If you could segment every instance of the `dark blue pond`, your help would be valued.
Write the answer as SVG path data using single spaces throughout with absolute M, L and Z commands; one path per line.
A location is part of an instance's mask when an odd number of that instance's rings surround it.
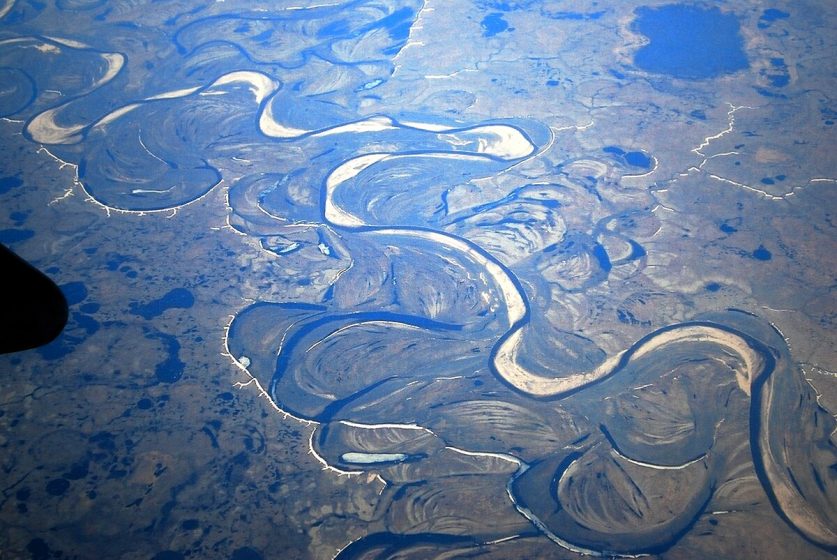
M 634 60 L 635 65 L 645 71 L 689 80 L 713 78 L 748 68 L 749 64 L 744 48 L 738 19 L 734 14 L 723 12 L 719 8 L 706 9 L 695 6 L 681 5 L 669 5 L 658 8 L 642 7 L 635 12 L 637 17 L 633 26 L 634 30 L 648 38 L 650 43 L 639 50 Z

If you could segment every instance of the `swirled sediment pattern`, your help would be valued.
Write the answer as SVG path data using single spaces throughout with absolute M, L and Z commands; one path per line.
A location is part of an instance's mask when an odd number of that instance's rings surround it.
M 480 151 L 408 150 L 380 152 L 350 157 L 319 178 L 319 193 L 308 193 L 305 214 L 289 199 L 299 200 L 299 177 L 251 178 L 231 190 L 243 207 L 234 209 L 241 230 L 270 236 L 302 217 L 340 233 L 349 258 L 338 279 L 324 291 L 317 312 L 288 324 L 289 307 L 280 303 L 255 306 L 264 326 L 284 323 L 276 362 L 260 355 L 266 369 L 251 368 L 279 407 L 296 416 L 322 423 L 311 445 L 325 461 L 346 472 L 373 467 L 397 491 L 389 508 L 401 507 L 410 495 L 425 506 L 444 493 L 432 485 L 413 495 L 412 484 L 439 478 L 437 484 L 460 484 L 449 449 L 468 449 L 476 457 L 505 467 L 509 496 L 519 512 L 561 546 L 588 554 L 627 555 L 663 552 L 684 536 L 715 501 L 714 488 L 736 481 L 732 450 L 749 441 L 757 474 L 778 513 L 808 539 L 828 548 L 833 540 L 826 482 L 829 458 L 771 435 L 769 427 L 777 417 L 818 415 L 814 425 L 833 426 L 833 419 L 810 399 L 808 412 L 794 411 L 797 397 L 812 393 L 793 368 L 783 338 L 757 318 L 735 311 L 655 329 L 628 347 L 574 372 L 555 365 L 556 343 L 542 332 L 547 319 L 534 308 L 527 288 L 538 289 L 525 274 L 546 269 L 543 261 L 565 263 L 555 274 L 569 283 L 575 274 L 590 285 L 643 258 L 643 247 L 625 234 L 608 235 L 619 220 L 604 219 L 601 233 L 590 237 L 571 233 L 560 209 L 569 186 L 547 184 L 518 186 L 491 204 L 451 209 L 449 197 L 460 181 L 472 185 L 537 153 L 537 133 L 511 128 L 503 137 L 517 143 L 532 142 L 527 149 L 484 141 Z M 404 542 L 400 534 L 462 534 L 488 539 L 462 516 L 444 526 L 412 507 L 387 521 L 393 536 L 370 538 L 369 547 Z M 233 355 L 257 355 L 236 334 L 241 325 L 252 328 L 248 309 L 235 320 L 230 331 Z M 246 195 L 257 181 L 266 188 L 264 197 Z M 794 387 L 781 395 L 775 392 L 777 378 Z M 566 337 L 566 351 L 588 344 Z M 267 214 L 276 220 L 275 231 L 264 230 Z M 830 427 L 812 438 L 825 444 Z M 359 543 L 346 550 L 346 558 L 363 549 Z
M 281 2 L 259 10 L 237 1 L 215 2 L 169 17 L 164 30 L 121 23 L 98 35 L 61 39 L 26 26 L 36 7 L 1 3 L 0 18 L 16 18 L 26 33 L 0 35 L 0 117 L 19 121 L 27 138 L 77 169 L 78 184 L 95 203 L 110 211 L 144 213 L 178 209 L 216 193 L 228 212 L 226 225 L 253 240 L 254 255 L 275 261 L 282 274 L 258 281 L 281 284 L 282 297 L 251 303 L 229 325 L 226 348 L 279 412 L 311 425 L 310 450 L 323 467 L 341 474 L 367 473 L 385 488 L 371 517 L 376 533 L 345 545 L 340 559 L 442 554 L 545 536 L 568 550 L 602 557 L 662 553 L 685 537 L 709 511 L 746 510 L 759 495 L 799 536 L 828 551 L 837 552 L 837 453 L 831 438 L 836 424 L 793 363 L 785 340 L 769 323 L 742 311 L 694 314 L 686 298 L 641 280 L 661 226 L 654 192 L 619 187 L 655 171 L 659 161 L 646 151 L 603 146 L 588 157 L 556 155 L 569 135 L 534 118 L 448 114 L 440 107 L 468 105 L 475 96 L 459 89 L 442 92 L 411 110 L 395 111 L 378 96 L 410 41 L 426 3 L 358 0 L 322 5 Z M 90 0 L 60 0 L 53 9 L 63 13 L 135 18 L 137 6 Z M 133 56 L 154 46 L 156 57 Z

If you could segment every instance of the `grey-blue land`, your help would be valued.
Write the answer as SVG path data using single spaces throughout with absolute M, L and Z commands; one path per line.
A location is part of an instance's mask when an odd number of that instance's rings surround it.
M 0 10 L 0 241 L 58 282 L 71 308 L 62 336 L 43 348 L 0 356 L 0 558 L 304 559 L 657 557 L 662 558 L 831 558 L 837 551 L 837 357 L 834 333 L 837 193 L 834 9 L 826 2 L 689 4 L 622 2 L 371 0 L 336 2 L 1 0 Z

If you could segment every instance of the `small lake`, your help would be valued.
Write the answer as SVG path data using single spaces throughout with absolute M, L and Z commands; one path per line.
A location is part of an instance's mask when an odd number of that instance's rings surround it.
M 717 8 L 708 9 L 686 5 L 667 5 L 659 8 L 641 7 L 636 12 L 637 17 L 633 30 L 647 37 L 650 43 L 639 50 L 634 61 L 640 69 L 650 72 L 669 75 L 682 79 L 705 79 L 731 73 L 748 68 L 749 63 L 745 53 L 738 19 L 734 14 L 723 12 Z

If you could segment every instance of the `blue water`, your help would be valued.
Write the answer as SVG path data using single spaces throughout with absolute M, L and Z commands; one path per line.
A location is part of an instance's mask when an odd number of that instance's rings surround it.
M 786 19 L 790 17 L 789 13 L 776 8 L 768 8 L 763 11 L 758 24 L 758 29 L 768 29 L 774 22 Z
M 15 188 L 20 187 L 23 183 L 21 179 L 17 177 L 2 177 L 0 180 L 0 194 L 4 194 Z
M 481 24 L 484 29 L 483 36 L 488 37 L 492 37 L 510 29 L 507 21 L 506 21 L 501 13 L 492 13 L 483 18 Z
M 688 5 L 668 5 L 657 8 L 640 8 L 636 10 L 637 18 L 633 25 L 634 30 L 648 38 L 650 43 L 639 50 L 634 60 L 635 65 L 643 70 L 682 79 L 707 79 L 744 70 L 750 66 L 745 52 L 738 19 L 734 14 L 722 11 L 718 8 L 707 9 Z
M 159 316 L 169 309 L 187 309 L 193 307 L 195 300 L 193 294 L 188 290 L 184 288 L 174 288 L 159 298 L 143 304 L 134 301 L 130 305 L 131 312 L 143 317 L 144 319 L 149 320 Z
M 632 151 L 628 152 L 616 146 L 607 146 L 602 149 L 603 152 L 616 156 L 627 165 L 644 169 L 650 169 L 653 162 L 652 158 L 646 153 L 639 151 Z

